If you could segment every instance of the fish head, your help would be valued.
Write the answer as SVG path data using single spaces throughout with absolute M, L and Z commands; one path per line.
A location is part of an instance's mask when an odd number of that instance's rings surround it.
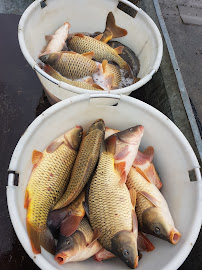
M 112 245 L 112 252 L 117 256 L 127 265 L 131 268 L 133 269 L 137 267 L 138 265 L 138 258 L 137 239 L 133 232 L 123 231 L 119 231 L 121 232 L 116 233 L 112 239 L 111 243 Z
M 65 140 L 66 143 L 73 149 L 77 151 L 79 148 L 80 143 L 82 139 L 83 132 L 83 128 L 80 126 L 76 126 L 76 127 L 70 130 L 64 134 Z
M 50 53 L 48 54 L 42 54 L 39 58 L 42 62 L 48 65 L 52 65 L 50 66 L 54 65 L 58 60 L 59 62 L 59 60 L 62 55 L 61 53 Z
M 181 236 L 181 235 L 178 231 L 174 226 L 169 223 L 173 222 L 169 222 L 162 211 L 159 207 L 152 207 L 145 210 L 142 215 L 143 229 L 144 232 L 151 234 L 157 237 L 168 241 L 173 244 L 177 244 Z
M 83 233 L 77 230 L 77 231 L 70 236 L 67 237 L 67 236 L 60 235 L 59 238 L 58 243 L 56 248 L 56 252 L 55 259 L 59 264 L 63 264 L 74 259 L 81 250 L 86 247 L 86 241 L 84 236 Z
M 117 137 L 123 142 L 130 144 L 135 144 L 139 143 L 143 135 L 144 129 L 144 127 L 140 125 L 138 125 L 133 127 L 132 127 L 118 133 L 117 132 Z
M 105 124 L 103 119 L 97 119 L 90 127 L 87 133 L 86 134 L 86 135 L 92 131 L 96 129 L 98 129 L 102 131 L 103 133 L 105 130 Z

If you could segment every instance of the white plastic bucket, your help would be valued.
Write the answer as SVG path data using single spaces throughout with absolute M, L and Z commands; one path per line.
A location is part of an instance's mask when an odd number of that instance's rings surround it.
M 97 118 L 103 118 L 107 126 L 113 128 L 122 130 L 129 127 L 139 124 L 143 125 L 145 129 L 140 147 L 141 151 L 151 144 L 155 148 L 154 163 L 159 173 L 163 183 L 162 192 L 167 201 L 177 229 L 183 234 L 177 245 L 173 245 L 163 240 L 150 236 L 149 237 L 155 247 L 155 251 L 147 253 L 145 251 L 138 267 L 139 270 L 153 269 L 158 270 L 175 270 L 181 265 L 188 255 L 192 248 L 197 238 L 201 226 L 202 200 L 202 184 L 198 161 L 190 145 L 184 136 L 176 126 L 164 115 L 156 109 L 145 103 L 127 96 L 109 95 L 104 95 L 105 98 L 112 98 L 117 100 L 118 106 L 98 105 L 94 100 L 104 96 L 102 95 L 88 95 L 86 94 L 73 97 L 58 103 L 48 109 L 35 119 L 22 136 L 15 149 L 9 167 L 10 174 L 8 178 L 7 197 L 9 211 L 12 223 L 16 233 L 21 243 L 28 254 L 41 269 L 48 270 L 62 269 L 73 270 L 77 269 L 84 270 L 95 269 L 97 270 L 130 269 L 118 259 L 108 260 L 103 263 L 96 262 L 92 259 L 83 262 L 73 263 L 69 263 L 59 266 L 52 255 L 42 249 L 41 255 L 34 255 L 32 251 L 26 228 L 26 211 L 24 208 L 25 189 L 29 179 L 32 168 L 31 156 L 34 149 L 42 151 L 56 138 L 67 130 L 76 125 L 80 125 L 86 128 Z M 15 172 L 19 174 L 19 182 L 18 187 L 14 185 Z M 189 176 L 191 170 L 195 176 L 196 181 L 191 182 Z
M 128 95 L 133 91 L 139 88 L 150 80 L 159 67 L 162 57 L 163 48 L 161 35 L 157 27 L 151 18 L 147 14 L 127 0 L 120 0 L 122 2 L 129 6 L 133 9 L 137 11 L 137 15 L 133 18 L 124 12 L 117 8 L 119 0 L 52 0 L 38 1 L 33 2 L 25 11 L 20 19 L 18 35 L 20 47 L 27 61 L 36 72 L 41 82 L 44 87 L 49 99 L 52 104 L 60 100 L 65 99 L 74 95 L 90 93 L 98 93 L 97 91 L 87 90 L 69 85 L 63 82 L 58 81 L 47 74 L 39 67 L 36 61 L 42 49 L 46 44 L 45 35 L 52 34 L 66 21 L 71 23 L 70 33 L 79 32 L 86 32 L 93 33 L 97 31 L 103 32 L 105 28 L 106 19 L 108 12 L 113 11 L 117 25 L 127 29 L 128 33 L 124 38 L 116 39 L 133 50 L 136 54 L 140 61 L 140 71 L 138 75 L 141 80 L 130 86 L 121 89 L 110 91 L 98 91 L 101 93 L 123 94 Z M 41 9 L 41 5 L 44 1 L 47 6 Z M 109 100 L 104 101 L 109 103 Z

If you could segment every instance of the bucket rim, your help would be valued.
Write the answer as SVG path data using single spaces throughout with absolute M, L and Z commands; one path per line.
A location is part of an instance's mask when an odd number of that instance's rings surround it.
M 156 73 L 160 66 L 163 54 L 163 43 L 161 35 L 159 30 L 157 26 L 147 13 L 146 13 L 140 8 L 133 4 L 127 0 L 117 0 L 123 3 L 134 9 L 134 10 L 138 12 L 148 21 L 150 26 L 152 30 L 155 34 L 155 36 L 157 43 L 157 55 L 152 67 L 150 71 L 142 78 L 136 83 L 126 87 L 118 89 L 112 90 L 90 90 L 77 87 L 55 79 L 42 70 L 37 63 L 32 57 L 29 52 L 25 43 L 23 31 L 24 26 L 26 21 L 30 14 L 37 8 L 41 1 L 37 0 L 30 4 L 27 8 L 23 13 L 20 19 L 18 26 L 18 38 L 20 47 L 23 54 L 25 58 L 31 67 L 38 73 L 42 76 L 58 86 L 59 87 L 70 92 L 78 94 L 84 94 L 88 93 L 92 94 L 101 93 L 106 94 L 104 93 L 113 94 L 127 94 L 138 89 L 149 81 L 150 81 L 154 74 Z
M 23 147 L 32 135 L 32 134 L 38 127 L 41 122 L 45 121 L 47 117 L 66 106 L 85 100 L 89 100 L 95 98 L 112 98 L 143 108 L 144 111 L 148 111 L 155 116 L 172 130 L 176 136 L 176 139 L 180 139 L 184 147 L 187 147 L 187 154 L 193 162 L 196 172 L 196 181 L 192 184 L 196 186 L 196 195 L 198 199 L 196 203 L 196 208 L 189 233 L 184 244 L 178 252 L 178 256 L 172 260 L 163 268 L 164 270 L 177 269 L 187 257 L 191 250 L 198 236 L 201 225 L 201 218 L 200 214 L 202 209 L 202 202 L 200 201 L 202 197 L 202 184 L 198 162 L 193 150 L 185 137 L 175 124 L 159 111 L 151 106 L 137 99 L 127 96 L 122 95 L 100 94 L 92 95 L 86 94 L 84 95 L 77 95 L 62 101 L 47 109 L 30 124 L 26 131 L 18 142 L 12 156 L 8 171 L 16 171 L 16 164 L 23 151 Z M 32 252 L 26 230 L 24 227 L 22 222 L 19 217 L 18 212 L 17 204 L 13 203 L 16 199 L 16 186 L 14 186 L 14 174 L 12 173 L 8 175 L 7 197 L 7 201 L 10 217 L 14 228 L 19 240 L 27 253 L 41 269 L 47 269 L 47 267 L 52 270 L 57 270 L 42 254 L 35 256 Z

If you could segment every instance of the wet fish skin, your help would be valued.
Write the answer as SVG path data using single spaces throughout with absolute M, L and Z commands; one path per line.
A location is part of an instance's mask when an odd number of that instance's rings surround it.
M 121 69 L 124 69 L 129 70 L 128 64 L 119 56 L 120 51 L 121 52 L 120 48 L 113 49 L 113 48 L 101 41 L 91 37 L 85 36 L 81 34 L 76 34 L 76 35 L 67 40 L 67 44 L 70 49 L 80 54 L 92 51 L 95 53 L 93 57 L 96 61 L 102 62 L 105 59 L 109 61 L 112 61 L 118 64 Z
M 88 206 L 88 213 L 91 226 L 93 230 L 100 230 L 100 236 L 98 239 L 101 245 L 106 249 L 116 255 L 132 268 L 137 267 L 138 262 L 137 239 L 138 230 L 137 225 L 137 221 L 135 218 L 134 208 L 131 202 L 130 195 L 126 186 L 126 185 L 121 182 L 121 176 L 119 172 L 114 169 L 114 160 L 113 153 L 103 152 L 99 160 L 98 166 L 86 193 L 87 197 L 86 198 Z M 124 252 L 125 256 L 122 253 Z
M 64 194 L 55 206 L 54 209 L 59 209 L 66 206 L 74 200 L 80 193 L 83 189 L 90 177 L 94 170 L 98 160 L 101 144 L 104 137 L 105 127 L 104 121 L 101 119 L 97 119 L 90 127 L 82 140 L 78 154 L 73 168 L 69 184 L 65 193 Z
M 65 22 L 63 26 L 62 26 L 58 29 L 57 30 L 53 35 L 46 36 L 46 40 L 50 42 L 48 44 L 46 47 L 43 52 L 43 53 L 40 54 L 40 56 L 43 55 L 50 53 L 53 53 L 60 52 L 63 48 L 65 44 L 66 39 L 67 39 L 70 26 L 71 25 L 67 22 Z
M 67 186 L 73 165 L 76 158 L 77 152 L 82 136 L 82 127 L 77 126 L 64 134 L 51 143 L 44 151 L 43 153 L 35 150 L 33 152 L 32 161 L 34 165 L 25 193 L 25 201 L 24 206 L 27 210 L 27 220 L 26 218 L 28 235 L 32 246 L 32 249 L 35 254 L 39 254 L 41 251 L 40 244 L 49 251 L 53 253 L 53 239 L 50 239 L 51 235 L 46 225 L 48 214 L 55 204 L 63 194 Z
M 83 55 L 73 52 L 63 51 L 61 52 L 48 54 L 40 56 L 39 59 L 44 63 L 51 66 L 53 68 L 61 74 L 61 75 L 70 79 L 76 79 L 81 78 L 92 75 L 94 73 L 98 71 L 97 67 L 96 62 L 90 59 L 95 54 L 87 52 L 87 53 Z
M 54 78 L 60 81 L 62 81 L 68 84 L 81 88 L 91 90 L 104 90 L 101 87 L 96 84 L 92 83 L 91 84 L 84 81 L 75 81 L 69 80 L 61 75 L 51 67 L 48 65 L 47 64 L 44 68 L 44 71 Z
M 92 256 L 96 253 L 102 248 L 98 241 L 95 239 L 94 234 L 87 219 L 87 218 L 84 217 L 78 227 L 76 231 L 70 236 L 64 236 L 60 235 L 57 246 L 56 251 L 55 259 L 59 264 L 63 264 L 67 262 L 78 261 L 82 261 L 87 259 Z
M 149 182 L 140 174 L 137 171 L 134 167 L 132 167 L 129 174 L 127 179 L 126 184 L 130 192 L 134 193 L 135 190 L 136 194 L 136 212 L 140 231 L 151 234 L 157 237 L 168 241 L 173 244 L 175 244 L 180 240 L 181 235 L 175 227 L 174 222 L 171 215 L 166 201 L 161 193 L 156 186 Z

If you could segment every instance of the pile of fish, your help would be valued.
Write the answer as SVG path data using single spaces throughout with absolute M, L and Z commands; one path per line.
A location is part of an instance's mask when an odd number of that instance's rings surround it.
M 182 235 L 176 229 L 167 204 L 160 190 L 162 184 L 153 164 L 154 149 L 150 146 L 142 152 L 138 150 L 144 131 L 144 127 L 139 125 L 120 131 L 105 127 L 103 119 L 97 119 L 85 132 L 81 126 L 77 126 L 71 129 L 51 143 L 42 153 L 34 149 L 32 159 L 34 166 L 27 186 L 24 205 L 27 210 L 27 230 L 33 252 L 37 254 L 41 253 L 41 246 L 55 256 L 55 260 L 60 264 L 75 261 L 83 261 L 93 256 L 96 261 L 102 261 L 116 256 L 132 269 L 137 267 L 143 251 L 152 251 L 155 247 L 147 238 L 145 233 L 161 238 L 175 245 Z
M 127 32 L 125 29 L 118 27 L 115 23 L 114 13 L 110 12 L 107 17 L 106 26 L 104 33 L 90 35 L 89 33 L 81 33 L 69 34 L 70 23 L 66 22 L 52 35 L 46 36 L 46 39 L 49 43 L 40 55 L 39 58 L 43 65 L 44 71 L 54 78 L 58 80 L 74 86 L 90 90 L 110 90 L 122 88 L 130 85 L 138 81 L 137 75 L 139 71 L 139 61 L 133 51 L 119 42 L 115 41 L 110 41 L 111 39 L 126 36 Z

